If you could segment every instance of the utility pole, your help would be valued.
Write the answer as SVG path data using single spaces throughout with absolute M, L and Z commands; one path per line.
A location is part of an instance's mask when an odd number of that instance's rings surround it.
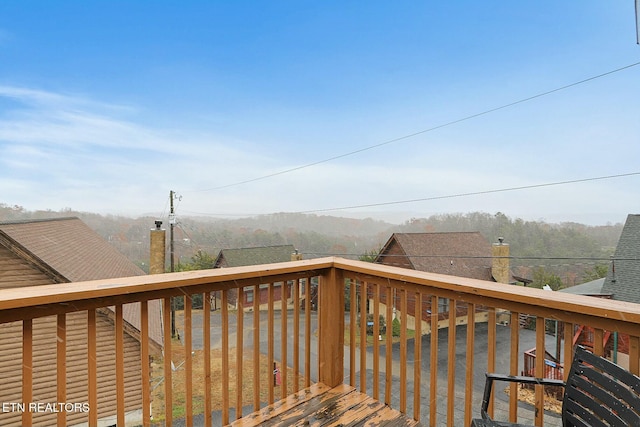
M 175 216 L 174 205 L 174 201 L 175 193 L 172 191 L 170 191 L 170 212 L 169 216 L 170 228 L 170 271 L 173 272 L 175 271 L 174 256 L 174 228 L 176 221 Z
M 176 221 L 175 217 L 174 204 L 174 199 L 175 195 L 174 191 L 170 191 L 170 212 L 169 216 L 170 230 L 170 272 L 174 272 L 175 267 L 174 258 L 174 228 Z M 175 306 L 174 297 L 171 297 L 171 334 L 172 338 L 176 338 L 175 317 Z

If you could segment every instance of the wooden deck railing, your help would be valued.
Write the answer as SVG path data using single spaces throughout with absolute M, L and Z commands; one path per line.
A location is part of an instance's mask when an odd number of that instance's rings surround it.
M 478 416 L 485 371 L 520 374 L 523 352 L 532 340 L 538 354 L 544 354 L 546 342 L 555 339 L 545 334 L 545 320 L 564 321 L 563 360 L 572 359 L 573 331 L 578 324 L 595 328 L 595 352 L 603 355 L 603 336 L 611 331 L 628 336 L 628 369 L 638 375 L 640 358 L 640 305 L 420 272 L 337 258 L 325 258 L 268 265 L 178 273 L 78 283 L 51 285 L 0 291 L 0 327 L 20 324 L 20 333 L 9 338 L 19 340 L 20 387 L 0 387 L 0 425 L 63 425 L 87 422 L 91 426 L 112 415 L 114 424 L 125 425 L 130 414 L 131 387 L 139 387 L 139 422 L 143 425 L 173 425 L 173 419 L 185 417 L 185 424 L 222 425 L 319 381 L 332 387 L 346 382 L 429 426 L 468 426 L 472 417 Z M 537 425 L 553 425 L 557 420 L 543 411 L 544 391 L 538 386 L 531 412 L 518 407 L 516 389 L 510 388 L 508 398 L 497 392 L 490 411 L 502 411 L 511 422 L 530 418 Z M 164 357 L 153 355 L 149 334 L 151 300 L 163 301 Z M 76 314 L 80 312 L 87 345 L 82 353 L 83 379 L 74 371 L 78 352 L 67 345 Z M 180 341 L 171 338 L 171 297 L 184 298 Z M 103 314 L 113 312 L 113 358 L 103 357 Z M 139 302 L 140 330 L 132 332 L 123 319 L 123 305 Z M 56 334 L 50 348 L 41 348 L 39 326 L 46 318 L 54 319 Z M 535 316 L 535 331 L 520 330 L 520 314 Z M 211 296 L 221 299 L 221 310 L 211 312 Z M 536 375 L 544 373 L 544 358 L 536 358 Z M 202 295 L 203 309 L 193 309 L 194 295 Z M 49 370 L 34 369 L 43 357 L 48 360 Z M 126 335 L 136 336 L 137 350 L 129 346 Z M 58 405 L 59 411 L 48 411 L 37 403 Z M 136 378 L 132 379 L 131 358 L 137 358 Z M 112 392 L 106 393 L 105 379 L 113 377 Z M 56 389 L 52 396 L 41 391 L 43 384 Z M 73 383 L 85 380 L 86 386 L 77 393 Z M 279 385 L 274 383 L 273 364 L 279 369 Z M 151 404 L 160 397 L 162 410 Z M 380 318 L 385 319 L 386 331 L 382 331 Z

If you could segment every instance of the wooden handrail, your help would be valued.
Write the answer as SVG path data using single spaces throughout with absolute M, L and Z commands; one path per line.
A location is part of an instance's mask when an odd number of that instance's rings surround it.
M 594 351 L 603 352 L 605 339 L 614 331 L 629 335 L 629 369 L 637 375 L 640 368 L 640 306 L 615 300 L 565 294 L 464 278 L 429 273 L 333 257 L 245 267 L 184 272 L 0 290 L 0 323 L 22 321 L 23 400 L 34 400 L 33 388 L 37 378 L 33 375 L 36 319 L 55 314 L 59 339 L 52 351 L 59 359 L 70 350 L 66 336 L 65 313 L 87 311 L 87 398 L 92 408 L 87 419 L 93 426 L 101 415 L 96 409 L 101 394 L 97 387 L 98 319 L 105 307 L 114 307 L 116 361 L 114 387 L 118 413 L 117 422 L 123 423 L 125 400 L 125 371 L 123 330 L 128 333 L 123 321 L 123 304 L 138 303 L 143 325 L 137 337 L 140 342 L 142 392 L 144 425 L 148 425 L 151 374 L 149 364 L 149 301 L 162 299 L 165 313 L 170 312 L 170 297 L 185 296 L 185 346 L 186 398 L 186 425 L 193 423 L 193 378 L 191 322 L 192 318 L 191 295 L 205 294 L 205 312 L 209 313 L 210 303 L 207 296 L 217 292 L 222 293 L 222 367 L 226 374 L 232 364 L 242 370 L 243 354 L 239 350 L 231 361 L 229 347 L 246 345 L 241 332 L 230 341 L 229 318 L 235 316 L 239 330 L 251 321 L 253 330 L 253 351 L 247 353 L 253 364 L 253 402 L 242 401 L 243 375 L 238 375 L 234 384 L 225 375 L 216 383 L 222 386 L 222 422 L 231 422 L 229 409 L 235 408 L 235 419 L 242 417 L 242 407 L 253 404 L 254 410 L 266 404 L 299 390 L 299 380 L 309 387 L 313 377 L 331 388 L 349 380 L 365 393 L 370 389 L 375 397 L 416 418 L 425 417 L 424 425 L 440 425 L 444 421 L 448 425 L 469 421 L 478 402 L 474 390 L 474 375 L 477 368 L 473 351 L 455 359 L 457 324 L 466 324 L 465 348 L 476 348 L 475 323 L 486 323 L 488 328 L 487 349 L 487 371 L 496 366 L 496 329 L 500 321 L 511 326 L 509 372 L 518 373 L 518 316 L 525 313 L 536 317 L 536 350 L 544 354 L 544 321 L 549 319 L 566 322 L 564 357 L 571 357 L 574 326 L 589 325 L 595 329 L 600 345 Z M 283 383 L 279 396 L 275 395 L 273 381 L 261 381 L 259 377 L 261 352 L 259 334 L 269 336 L 265 352 L 270 366 L 278 361 Z M 176 401 L 171 385 L 173 368 L 170 357 L 163 364 L 166 425 L 172 425 L 172 409 Z M 311 317 L 312 280 L 319 279 L 317 299 L 317 361 L 311 358 L 312 338 Z M 449 361 L 439 368 L 448 372 L 438 385 L 438 328 L 449 328 L 447 348 Z M 263 288 L 265 284 L 268 296 L 267 330 L 260 330 L 258 294 Z M 346 343 L 342 333 L 345 329 L 345 284 L 351 284 L 350 342 Z M 57 391 L 58 399 L 67 398 L 65 364 L 57 361 L 54 377 L 61 385 Z M 401 360 L 394 360 L 391 319 L 397 314 L 402 323 L 396 348 Z M 374 312 L 374 343 L 367 353 L 367 316 Z M 205 374 L 204 409 L 211 412 L 211 378 Z M 205 348 L 211 348 L 211 319 L 208 313 L 203 320 Z M 170 324 L 166 315 L 164 321 L 165 355 L 171 354 Z M 422 354 L 421 329 L 430 334 L 430 354 Z M 290 288 L 294 315 L 283 312 L 278 323 L 274 311 L 286 309 Z M 542 388 L 537 388 L 537 424 L 542 425 Z M 379 314 L 386 318 L 386 341 L 377 342 L 380 333 Z M 254 310 L 253 316 L 229 313 L 232 302 L 242 314 L 244 308 Z M 510 398 L 510 420 L 517 421 L 515 398 Z M 536 362 L 535 375 L 543 375 L 544 367 L 542 359 Z M 244 296 L 250 291 L 254 304 L 244 307 Z M 24 412 L 21 421 L 31 423 L 35 414 Z M 421 372 L 423 360 L 433 368 L 427 375 Z M 57 414 L 59 426 L 68 422 L 65 414 Z M 420 335 L 412 341 L 407 336 L 410 328 Z M 467 372 L 455 374 L 455 365 L 464 365 Z M 204 357 L 205 371 L 211 366 L 210 354 Z M 300 283 L 304 283 L 304 308 L 300 296 Z M 431 307 L 431 313 L 421 311 L 424 303 Z M 276 332 L 284 337 L 276 347 Z M 287 367 L 295 368 L 295 374 L 287 376 Z M 412 382 L 414 389 L 410 400 L 408 385 Z M 428 411 L 421 411 L 421 404 L 430 404 Z M 446 388 L 446 402 L 439 394 Z M 229 387 L 236 388 L 236 395 L 230 395 Z M 211 415 L 205 415 L 205 423 L 211 423 Z M 317 373 L 312 371 L 312 362 L 317 364 Z M 292 386 L 287 384 L 292 377 L 296 383 Z M 421 389 L 422 380 L 430 384 Z M 436 411 L 436 405 L 442 405 L 442 411 Z
M 596 318 L 603 322 L 620 321 L 630 324 L 640 324 L 640 312 L 637 304 L 613 300 L 512 286 L 474 279 L 430 273 L 334 257 L 242 267 L 182 272 L 114 279 L 47 285 L 0 290 L 0 323 L 58 313 L 84 310 L 92 306 L 99 307 L 161 298 L 169 296 L 219 290 L 264 283 L 307 277 L 311 270 L 320 274 L 333 267 L 338 271 L 343 270 L 363 281 L 386 284 L 392 281 L 400 287 L 415 289 L 437 288 L 440 293 L 454 297 L 459 301 L 489 306 L 500 306 L 505 308 L 505 302 L 515 311 L 561 320 L 572 320 L 576 316 Z M 40 312 L 21 312 L 17 316 L 13 310 L 38 307 Z M 63 307 L 73 302 L 77 305 Z

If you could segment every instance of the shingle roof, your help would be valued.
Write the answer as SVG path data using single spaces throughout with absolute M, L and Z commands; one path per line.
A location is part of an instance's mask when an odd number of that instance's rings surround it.
M 640 215 L 636 214 L 628 215 L 615 251 L 613 265 L 609 270 L 602 291 L 613 295 L 613 299 L 636 303 L 640 303 Z
M 221 250 L 216 259 L 215 268 L 226 267 L 233 267 L 266 264 L 291 261 L 291 254 L 295 252 L 294 245 L 279 245 L 277 246 L 269 246 L 231 249 L 225 249 Z
M 146 273 L 138 267 L 78 218 L 73 217 L 45 220 L 10 222 L 0 223 L 0 232 L 21 246 L 38 259 L 71 282 L 144 275 Z
M 398 245 L 406 258 L 415 270 L 486 280 L 492 280 L 491 270 L 492 262 L 492 251 L 491 246 L 485 238 L 478 232 L 441 232 L 437 233 L 394 233 L 374 262 L 392 265 L 394 263 L 393 258 L 389 256 L 393 246 Z
M 127 258 L 77 217 L 7 222 L 0 222 L 0 243 L 7 246 L 20 257 L 27 259 L 52 278 L 52 283 L 85 281 L 145 275 L 146 273 Z M 150 338 L 161 346 L 163 342 L 160 301 L 149 301 L 149 330 Z M 123 308 L 123 317 L 131 325 L 140 331 L 141 324 L 139 304 L 126 304 Z
M 600 278 L 592 281 L 577 285 L 566 288 L 560 289 L 559 292 L 561 292 L 578 295 L 600 296 L 600 294 L 604 296 L 608 294 L 603 294 L 603 287 L 605 278 Z

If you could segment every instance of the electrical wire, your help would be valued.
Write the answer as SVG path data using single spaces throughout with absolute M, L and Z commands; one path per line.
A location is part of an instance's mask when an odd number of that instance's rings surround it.
M 385 206 L 390 205 L 405 204 L 419 202 L 439 200 L 457 198 L 497 193 L 515 191 L 579 183 L 609 179 L 620 178 L 640 175 L 640 171 L 597 177 L 593 177 L 570 180 L 536 184 L 524 186 L 510 187 L 500 189 L 484 190 L 473 192 L 461 193 L 439 196 L 434 196 L 421 198 L 382 202 L 327 208 L 321 208 L 310 210 L 299 211 L 279 212 L 277 213 L 296 214 L 305 214 L 334 211 Z M 244 213 L 230 214 L 183 211 L 194 215 L 209 216 L 232 217 L 248 217 L 260 215 L 269 215 L 269 213 Z
M 408 139 L 430 132 L 483 116 L 524 103 L 564 90 L 634 67 L 640 65 L 640 61 L 612 70 L 569 84 L 512 102 L 477 113 L 473 114 L 428 128 L 362 148 L 306 164 L 250 179 L 206 189 L 186 191 L 189 192 L 208 192 L 246 184 L 267 179 L 332 161 L 347 157 L 394 143 Z
M 325 208 L 312 210 L 292 212 L 291 213 L 305 214 L 312 213 L 363 208 L 402 204 L 455 198 L 504 192 L 515 191 L 538 188 L 570 184 L 609 179 L 640 175 L 640 171 L 621 174 L 605 176 L 562 181 L 506 188 L 456 194 L 395 201 L 374 203 L 330 208 Z
M 602 261 L 606 262 L 615 261 L 640 261 L 640 258 L 634 257 L 555 257 L 533 256 L 483 256 L 461 255 L 426 255 L 404 254 L 381 254 L 380 258 L 422 258 L 465 259 L 495 259 L 524 260 L 546 260 L 579 261 Z M 349 257 L 358 256 L 362 256 L 362 254 L 342 253 L 301 252 L 304 255 L 329 256 Z

